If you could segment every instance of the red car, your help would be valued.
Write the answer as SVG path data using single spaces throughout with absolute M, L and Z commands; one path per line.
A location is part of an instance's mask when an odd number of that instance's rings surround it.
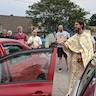
M 77 80 L 77 81 L 70 96 L 96 96 L 96 57 L 94 57 L 89 63 L 84 72 L 80 80 Z
M 26 50 L 31 49 L 30 47 L 21 42 L 17 40 L 11 39 L 0 38 L 0 57 L 2 57 L 12 53 L 17 52 L 22 50 Z
M 0 59 L 0 96 L 52 96 L 52 89 L 54 73 L 55 69 L 56 57 L 56 53 L 57 49 L 55 48 L 53 49 L 37 49 L 24 51 L 15 53 L 8 56 L 6 56 Z

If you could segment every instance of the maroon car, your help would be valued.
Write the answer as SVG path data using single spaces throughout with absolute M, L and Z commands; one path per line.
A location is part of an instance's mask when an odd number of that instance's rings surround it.
M 11 39 L 0 38 L 0 57 L 6 56 L 6 55 L 14 53 L 19 51 L 31 49 L 30 47 L 23 43 L 17 40 Z
M 53 49 L 37 49 L 24 51 L 9 55 L 4 57 L 0 59 L 0 96 L 52 96 L 52 92 L 53 80 L 55 68 L 56 58 L 56 53 L 57 49 L 55 48 Z

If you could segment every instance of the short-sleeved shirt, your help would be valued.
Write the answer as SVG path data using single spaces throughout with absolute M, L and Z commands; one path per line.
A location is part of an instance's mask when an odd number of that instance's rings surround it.
M 67 39 L 70 38 L 70 34 L 66 31 L 62 31 L 64 32 L 57 32 L 56 35 L 56 39 L 59 39 L 60 37 L 64 38 L 65 36 Z M 62 47 L 62 45 L 58 45 L 57 47 Z M 62 39 L 62 40 L 63 40 L 64 39 Z
M 41 38 L 38 36 L 34 37 L 33 36 L 29 37 L 27 44 L 28 42 L 28 44 L 32 44 L 41 46 L 42 44 Z
M 23 33 L 22 34 L 16 33 L 14 37 L 15 39 L 25 43 L 26 42 L 28 37 L 27 34 Z

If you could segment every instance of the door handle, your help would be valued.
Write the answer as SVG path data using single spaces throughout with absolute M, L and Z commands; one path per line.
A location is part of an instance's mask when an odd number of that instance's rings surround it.
M 51 96 L 47 93 L 45 93 L 41 91 L 36 91 L 36 92 L 31 95 L 34 96 Z
M 43 92 L 41 91 L 36 91 L 35 94 L 43 94 Z

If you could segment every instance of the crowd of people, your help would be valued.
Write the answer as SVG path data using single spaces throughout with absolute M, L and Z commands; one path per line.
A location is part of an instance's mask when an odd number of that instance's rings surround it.
M 0 35 L 0 38 L 3 38 L 14 39 L 18 40 L 23 43 L 26 44 L 32 48 L 41 48 L 42 42 L 41 38 L 39 37 L 37 33 L 39 31 L 36 29 L 34 29 L 31 34 L 31 36 L 29 36 L 23 31 L 23 27 L 22 26 L 18 26 L 16 32 L 17 33 L 12 34 L 14 33 L 10 30 L 7 31 L 6 29 L 3 29 L 3 31 Z
M 62 56 L 64 56 L 66 65 L 67 65 L 67 70 L 71 71 L 70 72 L 69 87 L 68 94 L 65 96 L 69 96 L 69 95 L 76 80 L 77 79 L 79 79 L 84 70 L 88 63 L 92 58 L 94 55 L 95 50 L 96 52 L 96 35 L 92 36 L 90 31 L 85 28 L 85 26 L 84 22 L 80 21 L 76 21 L 74 25 L 74 29 L 75 33 L 73 36 L 70 36 L 69 32 L 65 31 L 63 25 L 59 25 L 58 28 L 57 32 L 50 33 L 50 34 L 46 36 L 45 44 L 45 48 L 54 47 L 54 44 L 57 48 L 57 54 L 59 61 L 60 66 L 62 64 Z M 26 44 L 32 48 L 41 48 L 42 44 L 42 40 L 41 39 L 38 35 L 38 30 L 36 29 L 33 30 L 31 34 L 31 36 L 29 36 L 25 33 L 23 32 L 23 28 L 22 26 L 18 26 L 17 28 L 17 32 L 13 35 L 11 30 L 8 30 L 8 32 L 5 28 L 2 33 L 1 35 L 0 33 L 0 37 L 7 38 L 15 39 L 20 41 Z M 62 71 L 62 67 L 60 67 L 59 70 L 60 71 Z

